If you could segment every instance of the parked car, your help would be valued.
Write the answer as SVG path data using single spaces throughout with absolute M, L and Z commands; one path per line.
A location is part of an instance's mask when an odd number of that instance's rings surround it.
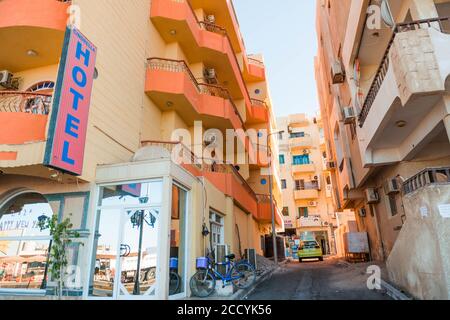
M 318 259 L 319 261 L 323 261 L 323 254 L 322 249 L 318 242 L 314 240 L 304 240 L 306 241 L 301 241 L 298 250 L 298 258 L 300 263 L 305 259 Z

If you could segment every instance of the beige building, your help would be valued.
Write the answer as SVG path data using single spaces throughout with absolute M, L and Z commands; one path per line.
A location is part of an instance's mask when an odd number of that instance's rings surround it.
M 229 245 L 229 252 L 241 257 L 247 248 L 254 248 L 258 254 L 265 254 L 264 237 L 271 232 L 271 206 L 276 206 L 276 226 L 282 230 L 279 178 L 273 180 L 274 203 L 270 204 L 267 163 L 261 155 L 254 160 L 258 144 L 247 144 L 248 137 L 236 135 L 235 148 L 219 142 L 228 130 L 259 131 L 264 140 L 275 125 L 262 56 L 246 53 L 232 1 L 162 0 L 101 0 L 97 1 L 83 0 L 64 1 L 52 0 L 2 0 L 0 6 L 0 176 L 0 292 L 3 296 L 24 295 L 44 296 L 52 293 L 54 286 L 51 277 L 46 281 L 50 233 L 37 227 L 37 221 L 57 214 L 60 219 L 69 218 L 80 234 L 70 249 L 69 264 L 73 269 L 75 282 L 66 285 L 64 293 L 89 299 L 154 299 L 183 298 L 190 295 L 189 280 L 195 269 L 195 258 L 204 255 L 220 245 Z M 54 166 L 46 166 L 46 151 L 53 141 L 52 130 L 59 124 L 56 117 L 64 106 L 56 105 L 65 82 L 58 79 L 65 50 L 64 39 L 68 20 L 97 48 L 93 85 L 86 123 L 79 123 L 72 119 L 66 126 L 66 134 L 81 136 L 81 125 L 87 126 L 81 174 L 71 174 Z M 174 290 L 169 283 L 169 273 L 174 259 L 182 283 Z M 230 153 L 234 157 L 244 156 L 243 161 L 219 162 Z M 72 153 L 65 153 L 69 162 L 81 153 Z M 277 155 L 272 136 L 269 143 Z
M 321 244 L 324 254 L 332 254 L 336 253 L 334 234 L 337 224 L 332 195 L 332 186 L 330 172 L 331 168 L 327 162 L 328 157 L 326 153 L 326 148 L 321 117 L 310 118 L 304 114 L 294 114 L 277 119 L 277 129 L 285 132 L 278 134 L 279 161 L 283 203 L 283 213 L 285 232 L 288 237 L 294 235 L 302 239 L 314 238 Z
M 448 59 L 450 47 L 450 2 L 439 0 L 362 1 L 358 0 L 327 0 L 317 2 L 317 28 L 319 49 L 316 59 L 316 74 L 329 160 L 335 163 L 337 168 L 332 178 L 337 210 L 352 209 L 356 214 L 358 230 L 368 233 L 372 259 L 386 262 L 390 279 L 394 284 L 418 298 L 427 299 L 450 299 L 450 221 L 448 213 L 450 202 L 448 186 L 450 179 L 450 129 L 449 69 Z

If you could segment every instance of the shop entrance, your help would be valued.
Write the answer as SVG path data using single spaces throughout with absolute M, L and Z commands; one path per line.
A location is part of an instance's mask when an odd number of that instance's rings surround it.
M 107 186 L 100 189 L 100 203 L 97 213 L 96 230 L 93 249 L 93 259 L 89 290 L 89 297 L 100 299 L 153 299 L 160 298 L 162 290 L 166 285 L 170 296 L 183 295 L 185 291 L 185 230 L 187 191 L 173 183 L 170 205 L 165 202 L 165 208 L 172 208 L 163 215 L 164 206 L 162 180 L 136 184 Z M 166 238 L 170 233 L 170 243 Z M 163 267 L 166 261 L 167 269 Z

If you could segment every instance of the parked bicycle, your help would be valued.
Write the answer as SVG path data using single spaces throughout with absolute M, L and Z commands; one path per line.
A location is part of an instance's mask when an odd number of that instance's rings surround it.
M 222 280 L 223 284 L 223 288 L 231 283 L 236 289 L 244 289 L 250 287 L 256 280 L 256 272 L 253 266 L 246 260 L 242 260 L 238 262 L 234 263 L 235 255 L 231 254 L 226 256 L 226 262 L 218 263 L 208 257 L 197 258 L 197 267 L 198 271 L 194 274 L 190 280 L 190 287 L 193 294 L 194 295 L 201 298 L 205 298 L 211 295 L 215 290 L 216 284 L 216 280 Z M 224 274 L 218 271 L 218 266 L 225 266 L 226 274 Z
M 178 273 L 178 259 L 176 258 L 170 258 L 169 265 L 170 270 L 169 277 L 169 295 L 173 295 L 179 293 L 179 292 L 181 285 L 181 278 Z

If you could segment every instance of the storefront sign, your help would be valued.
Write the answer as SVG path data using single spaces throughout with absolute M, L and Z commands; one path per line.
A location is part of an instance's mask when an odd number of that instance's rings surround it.
M 321 216 L 309 216 L 307 217 L 300 217 L 300 223 L 301 227 L 318 227 L 322 226 L 322 221 L 320 217 Z
M 139 183 L 133 183 L 135 184 L 122 185 L 122 191 L 132 196 L 139 197 L 141 194 L 141 186 L 143 186 Z
M 52 111 L 49 127 L 44 164 L 48 166 L 62 170 L 70 174 L 77 175 L 82 174 L 88 117 L 95 67 L 97 48 L 74 27 L 68 27 L 66 31 L 56 87 L 53 100 Z

